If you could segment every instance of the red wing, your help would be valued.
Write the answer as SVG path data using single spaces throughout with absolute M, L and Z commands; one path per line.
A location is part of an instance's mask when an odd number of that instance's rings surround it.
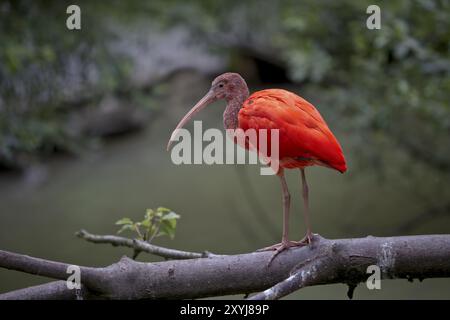
M 250 128 L 257 129 L 279 129 L 280 137 L 280 159 L 289 158 L 310 159 L 322 162 L 340 171 L 346 171 L 345 160 L 339 143 L 330 130 L 320 114 L 314 106 L 302 98 L 288 91 L 279 89 L 269 89 L 256 92 L 247 99 L 239 113 L 239 127 L 245 130 Z

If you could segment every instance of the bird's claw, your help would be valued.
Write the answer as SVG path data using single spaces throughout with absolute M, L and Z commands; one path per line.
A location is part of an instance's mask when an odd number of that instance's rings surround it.
M 313 241 L 313 237 L 314 237 L 313 233 L 309 232 L 308 232 L 303 239 L 298 242 L 306 244 L 308 245 L 312 243 Z
M 307 233 L 305 237 L 302 240 L 298 241 L 291 241 L 287 240 L 277 244 L 260 249 L 257 250 L 257 252 L 268 251 L 275 251 L 268 263 L 268 268 L 272 262 L 275 258 L 277 256 L 282 252 L 292 247 L 298 247 L 307 246 L 311 244 L 312 243 L 313 235 L 312 233 Z
M 308 243 L 307 243 L 302 240 L 303 241 L 284 241 L 280 243 L 267 247 L 257 250 L 258 252 L 265 251 L 275 251 L 270 259 L 268 263 L 268 267 L 269 267 L 271 263 L 275 258 L 279 254 L 284 251 L 292 247 L 299 247 L 308 245 Z
M 276 251 L 280 251 L 280 252 L 291 247 L 299 246 L 303 245 L 298 241 L 283 241 L 285 242 L 278 243 L 271 246 L 265 247 L 257 250 L 257 252 L 267 251 L 271 251 L 275 250 Z

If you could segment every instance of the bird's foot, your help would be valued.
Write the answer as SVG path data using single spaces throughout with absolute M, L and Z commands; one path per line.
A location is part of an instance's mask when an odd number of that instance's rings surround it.
M 308 245 L 309 244 L 303 241 L 293 241 L 285 240 L 280 243 L 267 247 L 257 250 L 257 252 L 266 251 L 275 251 L 270 259 L 268 263 L 268 267 L 275 258 L 277 256 L 282 252 L 292 247 L 299 247 Z
M 281 250 L 282 251 L 291 247 L 299 246 L 303 245 L 298 241 L 285 241 L 273 245 L 271 246 L 265 247 L 257 250 L 257 252 L 268 251 Z
M 307 232 L 305 236 L 302 240 L 299 241 L 299 243 L 302 243 L 306 245 L 310 245 L 312 243 L 313 239 L 314 236 L 312 232 Z

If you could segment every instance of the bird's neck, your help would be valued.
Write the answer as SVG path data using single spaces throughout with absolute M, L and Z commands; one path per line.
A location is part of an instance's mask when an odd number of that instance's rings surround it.
M 235 92 L 237 93 L 235 94 L 227 100 L 227 105 L 223 115 L 223 121 L 225 129 L 238 129 L 238 115 L 241 108 L 244 102 L 249 96 L 249 92 L 248 87 L 245 85 Z

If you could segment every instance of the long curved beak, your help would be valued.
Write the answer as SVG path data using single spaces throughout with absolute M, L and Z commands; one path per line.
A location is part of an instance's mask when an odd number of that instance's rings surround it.
M 197 102 L 197 103 L 181 120 L 176 127 L 172 133 L 168 143 L 167 146 L 167 151 L 169 150 L 171 145 L 175 140 L 180 129 L 197 113 L 203 109 L 210 104 L 216 101 L 217 99 L 211 89 L 201 100 Z

